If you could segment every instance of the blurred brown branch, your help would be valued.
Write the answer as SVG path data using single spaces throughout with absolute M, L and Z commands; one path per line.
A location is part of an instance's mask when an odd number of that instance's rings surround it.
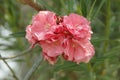
M 40 6 L 33 0 L 23 0 L 26 4 L 30 6 L 36 10 L 39 11 L 41 10 Z

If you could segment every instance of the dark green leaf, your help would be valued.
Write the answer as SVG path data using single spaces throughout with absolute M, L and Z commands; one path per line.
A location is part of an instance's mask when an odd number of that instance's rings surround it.
M 17 32 L 10 34 L 10 36 L 17 37 L 25 37 L 26 32 L 22 31 L 23 32 Z
M 87 64 L 83 63 L 78 64 L 74 62 L 69 62 L 67 61 L 62 64 L 59 64 L 59 63 L 54 66 L 54 71 L 65 70 L 72 70 L 76 71 L 83 70 L 87 70 L 88 69 Z
M 87 15 L 87 7 L 85 1 L 86 0 L 80 0 L 80 4 L 82 13 L 82 15 L 86 17 Z
M 72 13 L 73 11 L 74 4 L 74 0 L 67 0 L 68 2 L 68 13 Z

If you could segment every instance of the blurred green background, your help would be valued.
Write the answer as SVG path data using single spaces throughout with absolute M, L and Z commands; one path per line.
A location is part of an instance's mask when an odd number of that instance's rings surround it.
M 33 2 L 38 4 L 41 8 L 41 10 L 49 10 L 55 12 L 59 15 L 67 15 L 70 13 L 76 13 L 81 15 L 85 17 L 91 21 L 91 25 L 93 32 L 92 38 L 91 42 L 92 42 L 96 50 L 95 55 L 89 63 L 85 64 L 86 63 L 80 63 L 78 66 L 76 63 L 65 61 L 60 57 L 55 65 L 52 66 L 45 61 L 42 61 L 42 62 L 39 67 L 32 76 L 33 77 L 29 80 L 120 80 L 120 0 L 33 0 Z M 33 15 L 37 14 L 38 11 L 28 5 L 23 1 L 25 0 L 0 0 L 0 54 L 6 56 L 18 55 L 18 54 L 26 49 L 30 46 L 26 39 L 25 38 L 25 30 L 27 25 L 31 23 L 31 18 L 32 20 Z M 16 63 L 15 64 L 11 64 L 11 66 L 17 77 L 21 80 L 22 80 L 25 75 L 36 61 L 38 57 L 41 53 L 41 48 L 37 45 L 33 50 L 26 55 L 23 56 L 15 59 L 7 60 L 6 60 L 9 64 L 12 62 Z M 14 78 L 9 70 L 6 72 L 2 71 L 2 66 L 5 63 L 1 63 L 3 61 L 1 60 L 0 59 L 0 74 L 5 73 L 5 77 L 1 78 L 0 79 L 1 80 L 14 80 Z M 12 65 L 16 65 L 13 68 Z

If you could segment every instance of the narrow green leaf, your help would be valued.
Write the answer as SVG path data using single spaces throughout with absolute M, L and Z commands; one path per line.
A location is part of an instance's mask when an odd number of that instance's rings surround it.
M 88 15 L 88 18 L 90 21 L 92 13 L 96 2 L 96 0 L 94 0 L 94 1 L 91 7 Z
M 74 0 L 68 0 L 68 13 L 69 13 L 73 12 Z
M 102 0 L 99 6 L 98 7 L 97 11 L 96 12 L 93 17 L 93 18 L 96 17 L 103 5 L 106 0 Z
M 16 59 L 12 61 L 16 62 L 25 62 L 25 60 L 23 59 Z
M 54 71 L 57 71 L 65 69 L 69 67 L 69 68 L 75 66 L 75 64 L 71 62 L 65 62 L 62 64 L 56 64 L 54 68 Z
M 25 37 L 26 32 L 24 31 L 20 32 L 16 32 L 9 35 L 11 36 L 16 37 Z
M 64 0 L 60 0 L 60 2 L 62 6 L 65 10 L 66 12 L 67 8 L 66 10 L 66 5 Z
M 55 10 L 56 9 L 52 7 L 47 4 L 48 3 L 43 0 L 38 0 L 38 2 L 44 6 L 46 8 L 51 11 L 58 12 Z
M 100 61 L 104 62 L 106 59 L 110 59 L 111 60 L 115 58 L 118 58 L 120 54 L 119 51 L 120 53 L 120 46 L 118 46 L 112 49 L 107 52 L 106 53 L 106 54 L 101 57 L 94 57 L 91 61 L 91 62 L 95 63 L 98 62 L 102 62 Z
M 65 70 L 72 70 L 76 71 L 83 70 L 88 70 L 87 64 L 83 63 L 78 64 L 74 62 L 67 62 L 69 61 L 65 62 L 62 64 L 56 64 L 54 67 L 54 71 Z
M 80 5 L 82 13 L 82 15 L 86 17 L 87 15 L 87 7 L 84 0 L 80 0 Z

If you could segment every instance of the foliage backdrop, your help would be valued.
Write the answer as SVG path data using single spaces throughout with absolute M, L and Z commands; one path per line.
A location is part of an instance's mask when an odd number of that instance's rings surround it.
M 120 80 L 120 28 L 120 0 L 33 0 L 33 2 L 38 4 L 40 6 L 41 10 L 48 10 L 56 12 L 59 15 L 67 15 L 70 13 L 76 13 L 82 15 L 91 21 L 91 26 L 94 34 L 92 36 L 92 40 L 91 40 L 94 45 L 95 49 L 96 50 L 95 55 L 89 63 L 85 64 L 86 63 L 80 63 L 78 66 L 76 63 L 65 61 L 60 57 L 59 58 L 57 63 L 53 66 L 44 61 L 43 60 L 38 68 L 32 76 L 31 80 Z M 0 39 L 7 40 L 9 42 L 10 38 L 14 38 L 15 42 L 11 45 L 6 45 L 0 42 L 0 46 L 2 46 L 5 48 L 0 48 L 3 51 L 10 50 L 14 51 L 15 56 L 16 55 L 20 54 L 17 52 L 22 52 L 30 46 L 26 39 L 25 38 L 25 29 L 27 25 L 31 22 L 32 16 L 36 14 L 38 11 L 34 9 L 25 3 L 25 0 L 0 0 Z M 17 62 L 19 70 L 14 73 L 22 80 L 25 75 L 36 61 L 39 56 L 41 53 L 41 48 L 37 45 L 32 51 L 28 52 L 28 54 L 18 58 L 9 60 L 7 61 L 13 61 Z M 3 27 L 7 30 L 11 31 L 13 33 L 6 37 L 2 35 L 1 27 Z M 2 80 L 8 80 L 10 79 L 6 77 Z

